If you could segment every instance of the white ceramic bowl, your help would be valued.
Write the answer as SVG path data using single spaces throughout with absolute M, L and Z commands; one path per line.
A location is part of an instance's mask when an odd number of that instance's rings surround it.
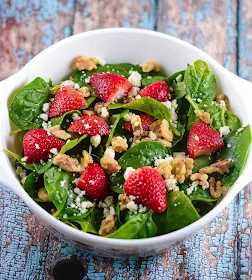
M 252 84 L 232 74 L 204 52 L 189 44 L 173 37 L 156 32 L 134 29 L 126 29 L 116 28 L 91 31 L 76 35 L 59 42 L 45 50 L 34 58 L 19 72 L 0 83 L 1 100 L 0 105 L 0 182 L 21 197 L 33 212 L 39 218 L 52 230 L 65 238 L 79 243 L 87 250 L 96 254 L 113 257 L 147 256 L 159 253 L 169 248 L 172 244 L 185 239 L 202 228 L 218 215 L 247 183 L 252 180 L 252 150 L 250 150 L 246 165 L 240 177 L 217 206 L 202 218 L 190 225 L 175 232 L 160 236 L 141 240 L 123 240 L 109 239 L 82 232 L 71 227 L 54 218 L 36 203 L 24 190 L 16 177 L 9 159 L 2 150 L 6 148 L 17 151 L 19 147 L 15 147 L 13 136 L 9 138 L 10 126 L 7 106 L 9 97 L 12 92 L 39 76 L 47 80 L 51 77 L 54 83 L 61 80 L 71 72 L 70 65 L 71 60 L 79 55 L 87 55 L 93 57 L 100 57 L 110 63 L 128 62 L 135 63 L 142 63 L 148 60 L 155 60 L 163 66 L 168 74 L 185 69 L 188 63 L 192 63 L 199 58 L 208 62 L 215 74 L 221 91 L 229 97 L 233 112 L 241 118 L 243 126 L 252 123 L 252 111 L 250 107 L 252 103 Z

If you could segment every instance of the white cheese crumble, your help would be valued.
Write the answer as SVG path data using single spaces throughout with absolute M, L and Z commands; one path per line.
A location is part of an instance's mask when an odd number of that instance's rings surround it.
M 138 208 L 138 205 L 132 200 L 129 202 L 128 202 L 126 206 L 127 208 L 128 209 L 132 212 L 137 212 Z
M 202 189 L 205 190 L 209 188 L 209 182 L 207 181 L 202 185 Z
M 46 122 L 47 120 L 48 122 L 48 114 L 44 113 L 42 113 L 41 115 L 40 113 L 40 118 Z
M 50 107 L 49 103 L 44 103 L 43 106 L 42 110 L 44 111 L 42 112 L 46 112 L 45 113 L 49 111 L 49 107 Z
M 67 80 L 63 81 L 60 85 L 61 87 L 64 86 L 74 87 L 75 83 L 74 81 L 70 80 Z
M 185 152 L 174 152 L 173 154 L 173 158 L 185 158 L 186 156 Z
M 161 157 L 158 158 L 154 157 L 154 164 L 156 167 L 162 163 L 164 163 L 164 162 L 169 164 L 173 161 L 173 157 L 171 156 L 166 156 L 166 157 L 162 159 Z
M 50 149 L 50 152 L 55 155 L 59 154 L 58 153 L 58 152 L 57 148 L 54 148 Z
M 103 106 L 101 109 L 101 117 L 105 118 L 110 115 L 109 114 L 109 113 L 106 107 Z
M 99 65 L 104 66 L 106 63 L 106 61 L 100 58 L 97 58 L 98 62 Z
M 192 183 L 189 188 L 186 189 L 187 196 L 188 194 L 189 196 L 192 192 L 197 190 L 198 183 L 199 182 L 196 181 L 192 182 Z
M 76 178 L 71 182 L 76 185 L 78 182 L 78 178 Z
M 138 94 L 135 98 L 137 100 L 141 98 L 142 97 Z
M 227 148 L 231 148 L 232 146 L 232 145 L 228 143 L 227 146 Z
M 22 162 L 26 162 L 28 158 L 27 156 L 23 157 L 21 160 Z
M 80 119 L 80 117 L 77 113 L 73 113 L 72 116 L 73 121 Z
M 80 87 L 78 83 L 75 83 L 74 86 L 75 89 L 78 90 L 80 89 Z
M 90 75 L 89 77 L 85 78 L 85 83 L 90 83 Z
M 123 175 L 125 180 L 127 180 L 131 174 L 135 171 L 135 169 L 131 167 L 127 167 L 124 173 L 124 175 Z
M 61 187 L 65 187 L 66 180 L 65 182 L 65 180 L 61 180 L 63 181 L 60 181 L 60 185 Z
M 229 134 L 230 132 L 230 128 L 227 126 L 223 126 L 225 127 L 220 127 L 219 131 L 221 136 L 225 136 Z
M 175 109 L 179 108 L 178 107 L 177 99 L 173 99 L 171 102 L 171 107 Z
M 90 142 L 92 145 L 92 146 L 96 148 L 101 142 L 101 136 L 99 135 L 94 135 L 96 136 L 91 136 L 90 138 Z
M 157 134 L 151 131 L 150 130 L 149 135 L 150 139 L 154 141 L 157 139 Z
M 171 175 L 170 178 L 165 180 L 165 182 L 166 186 L 169 191 L 179 191 L 179 187 L 177 185 L 177 181 L 174 177 L 174 175 Z
M 134 113 L 129 112 L 129 113 L 125 115 L 123 119 L 125 120 L 123 121 L 131 121 L 135 115 Z
M 141 86 L 141 82 L 142 76 L 136 71 L 132 71 L 129 77 L 128 76 L 128 81 L 130 82 L 132 86 L 139 87 Z
M 104 199 L 104 202 L 108 208 L 109 207 L 113 204 L 113 196 L 108 196 Z
M 115 157 L 115 152 L 113 148 L 112 147 L 108 147 L 108 149 L 107 147 L 104 153 L 104 156 L 106 156 L 114 159 Z

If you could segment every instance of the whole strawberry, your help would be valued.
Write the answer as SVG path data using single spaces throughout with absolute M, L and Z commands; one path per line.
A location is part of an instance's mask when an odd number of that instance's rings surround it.
M 109 186 L 108 185 L 108 181 L 106 175 L 104 171 L 99 164 L 95 163 L 93 163 L 88 165 L 88 166 L 82 174 L 76 186 L 78 188 L 82 190 L 83 191 L 85 191 L 87 196 L 92 199 L 103 200 L 107 195 Z
M 86 100 L 82 97 L 81 93 L 79 92 L 75 89 L 69 86 L 63 86 L 62 89 L 58 91 L 50 107 L 49 112 L 49 117 L 57 117 L 62 115 L 67 112 L 74 110 L 77 110 L 81 108 L 86 106 L 87 104 Z
M 147 167 L 140 168 L 133 172 L 125 182 L 124 185 L 124 190 L 127 195 L 131 195 L 136 197 L 136 201 L 141 204 L 159 213 L 165 211 L 166 207 L 166 188 L 165 183 L 163 179 L 158 172 L 158 171 L 151 167 L 145 166 Z
M 157 81 L 147 86 L 143 89 L 139 91 L 139 95 L 143 97 L 149 97 L 161 102 L 165 102 L 171 99 L 169 88 L 165 82 L 161 81 Z
M 109 127 L 105 120 L 97 116 L 86 114 L 73 122 L 69 127 L 68 129 L 70 132 L 74 132 L 79 134 L 81 135 L 85 134 L 92 135 L 98 135 L 102 136 L 107 135 L 110 133 Z
M 141 121 L 143 130 L 148 131 L 149 129 L 149 125 L 153 123 L 154 121 L 154 119 L 153 118 L 148 116 L 148 115 L 143 114 L 139 114 Z M 123 128 L 132 133 L 133 133 L 132 125 L 130 121 L 128 121 L 123 123 Z
M 95 93 L 105 102 L 112 102 L 123 97 L 123 96 L 127 94 L 132 87 L 129 81 L 124 77 L 118 74 L 109 73 L 103 72 L 99 73 L 95 73 L 90 76 L 90 83 L 93 88 Z
M 44 129 L 40 128 L 36 128 L 38 129 L 33 129 L 29 131 L 25 134 L 23 138 L 24 156 L 27 157 L 27 161 L 28 163 L 33 162 L 37 162 L 41 160 L 45 160 L 49 158 L 49 156 L 54 154 L 62 148 L 62 147 L 65 143 L 66 142 L 62 140 L 57 138 Z
M 224 147 L 224 143 L 223 139 L 219 133 L 214 129 L 207 125 L 206 123 L 202 122 L 197 122 L 192 125 L 192 126 L 187 139 L 187 146 L 188 152 L 190 157 L 195 158 L 201 155 L 206 155 L 221 149 Z

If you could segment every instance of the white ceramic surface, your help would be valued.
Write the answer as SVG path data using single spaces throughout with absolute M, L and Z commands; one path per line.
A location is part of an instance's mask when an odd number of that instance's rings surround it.
M 218 84 L 222 92 L 228 95 L 234 113 L 240 116 L 243 125 L 252 124 L 252 111 L 250 107 L 252 103 L 252 84 L 232 74 L 204 52 L 185 42 L 170 36 L 152 31 L 116 28 L 91 31 L 76 35 L 59 42 L 42 52 L 34 58 L 19 72 L 0 83 L 1 100 L 0 105 L 0 182 L 20 196 L 34 213 L 52 230 L 68 239 L 79 243 L 86 249 L 96 254 L 113 257 L 147 256 L 159 253 L 167 249 L 177 242 L 185 239 L 202 228 L 218 215 L 245 185 L 252 180 L 252 150 L 250 150 L 246 165 L 240 177 L 217 206 L 201 219 L 182 229 L 162 236 L 139 240 L 123 240 L 109 239 L 81 232 L 57 220 L 32 200 L 22 187 L 16 177 L 9 159 L 2 150 L 6 147 L 17 152 L 19 148 L 15 146 L 13 137 L 9 137 L 10 125 L 7 106 L 9 97 L 12 92 L 39 76 L 47 80 L 52 77 L 53 83 L 62 80 L 70 71 L 70 64 L 73 58 L 79 55 L 85 55 L 103 58 L 109 63 L 127 62 L 132 63 L 142 63 L 148 60 L 155 60 L 163 66 L 168 74 L 187 68 L 187 64 L 199 59 L 207 61 L 217 77 Z

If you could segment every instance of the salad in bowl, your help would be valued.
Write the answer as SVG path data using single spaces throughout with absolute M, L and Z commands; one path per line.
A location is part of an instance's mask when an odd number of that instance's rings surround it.
M 216 77 L 205 61 L 198 60 L 184 70 L 168 76 L 162 70 L 162 66 L 153 61 L 148 61 L 140 65 L 126 63 L 108 64 L 102 59 L 80 56 L 75 58 L 72 64 L 74 71 L 65 80 L 53 85 L 51 81 L 38 77 L 17 91 L 13 97 L 9 109 L 9 118 L 17 128 L 10 133 L 18 139 L 23 152 L 18 154 L 6 149 L 5 152 L 15 159 L 14 166 L 17 175 L 25 191 L 41 206 L 62 222 L 82 231 L 110 238 L 125 239 L 137 239 L 153 237 L 181 229 L 201 218 L 215 206 L 239 177 L 245 164 L 251 141 L 250 125 L 243 127 L 239 117 L 230 111 L 230 103 L 228 97 L 218 90 Z

